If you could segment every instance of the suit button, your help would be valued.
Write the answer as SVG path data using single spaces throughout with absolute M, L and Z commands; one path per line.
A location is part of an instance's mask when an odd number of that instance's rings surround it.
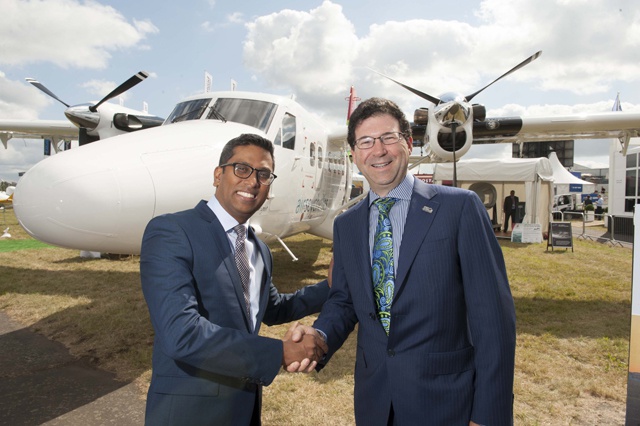
M 388 349 L 388 353 L 389 357 L 391 357 L 395 356 L 395 351 L 391 349 Z
M 369 315 L 371 319 L 376 320 L 377 320 L 377 315 L 374 313 L 370 313 Z

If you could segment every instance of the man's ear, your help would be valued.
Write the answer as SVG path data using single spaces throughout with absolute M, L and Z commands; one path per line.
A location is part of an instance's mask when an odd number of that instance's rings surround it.
M 411 152 L 413 147 L 413 138 L 411 137 L 407 137 L 406 140 L 410 153 Z
M 216 187 L 219 185 L 221 177 L 220 175 L 222 174 L 222 168 L 220 167 L 216 167 L 214 170 L 213 175 L 214 179 L 213 186 Z

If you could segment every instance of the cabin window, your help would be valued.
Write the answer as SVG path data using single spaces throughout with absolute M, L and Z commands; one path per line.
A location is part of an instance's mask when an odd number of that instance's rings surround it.
M 295 148 L 296 128 L 296 121 L 295 117 L 289 114 L 285 114 L 282 121 L 282 147 L 293 150 Z
M 321 170 L 323 163 L 323 151 L 321 146 L 319 144 L 318 146 L 318 168 L 320 168 Z
M 315 142 L 311 142 L 310 145 L 310 164 L 312 167 L 315 166 L 316 147 L 316 146 Z

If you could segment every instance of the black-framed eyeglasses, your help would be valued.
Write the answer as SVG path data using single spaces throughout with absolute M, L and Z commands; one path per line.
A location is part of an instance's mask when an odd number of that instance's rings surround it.
M 218 167 L 233 166 L 234 175 L 240 178 L 245 179 L 249 178 L 255 170 L 259 183 L 263 185 L 271 185 L 277 176 L 268 170 L 260 169 L 256 169 L 246 164 L 242 163 L 225 163 Z
M 404 137 L 403 133 L 399 132 L 388 132 L 384 133 L 379 137 L 364 136 L 360 138 L 355 141 L 355 146 L 361 149 L 369 149 L 373 147 L 376 140 L 380 140 L 382 144 L 387 145 L 392 145 L 398 143 L 400 139 Z

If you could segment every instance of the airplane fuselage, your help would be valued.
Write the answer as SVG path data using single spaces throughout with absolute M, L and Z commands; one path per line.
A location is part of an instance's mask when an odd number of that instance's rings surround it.
M 275 173 L 278 177 L 271 186 L 270 197 L 250 221 L 261 237 L 267 241 L 305 231 L 330 239 L 334 214 L 348 200 L 351 187 L 351 164 L 347 156 L 345 128 L 343 137 L 331 136 L 302 106 L 287 98 L 263 94 L 236 92 L 218 92 L 192 97 L 179 104 L 162 126 L 101 140 L 44 160 L 32 167 L 20 180 L 14 196 L 14 206 L 19 222 L 29 234 L 42 241 L 69 248 L 112 253 L 139 253 L 143 230 L 150 219 L 161 214 L 192 208 L 202 199 L 208 199 L 214 194 L 213 171 L 218 164 L 221 151 L 226 142 L 242 133 L 257 133 L 275 142 Z

